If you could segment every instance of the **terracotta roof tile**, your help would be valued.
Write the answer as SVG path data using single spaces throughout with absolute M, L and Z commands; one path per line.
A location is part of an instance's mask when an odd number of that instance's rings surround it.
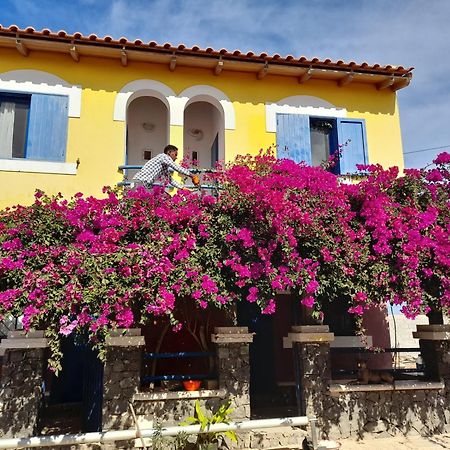
M 0 25 L 0 35 L 14 34 L 15 36 L 25 35 L 29 37 L 53 40 L 63 39 L 72 41 L 77 40 L 81 41 L 86 44 L 93 42 L 97 44 L 110 45 L 119 45 L 133 47 L 138 47 L 142 49 L 178 51 L 184 53 L 195 53 L 198 55 L 210 56 L 212 55 L 223 56 L 256 62 L 276 61 L 277 64 L 300 65 L 313 65 L 331 69 L 335 68 L 342 69 L 360 70 L 364 72 L 373 72 L 377 73 L 403 75 L 411 72 L 413 68 L 405 68 L 402 66 L 384 65 L 376 64 L 371 65 L 365 61 L 359 64 L 354 61 L 346 62 L 342 60 L 333 61 L 329 58 L 322 60 L 317 57 L 310 59 L 304 56 L 296 57 L 292 55 L 282 56 L 279 54 L 270 55 L 264 51 L 258 55 L 251 51 L 243 52 L 237 49 L 233 51 L 225 49 L 216 50 L 210 47 L 203 49 L 199 46 L 195 45 L 189 48 L 183 43 L 176 45 L 169 43 L 159 44 L 153 40 L 145 44 L 140 38 L 130 42 L 125 36 L 117 40 L 110 36 L 106 36 L 100 39 L 96 34 L 84 35 L 78 31 L 70 35 L 65 30 L 61 30 L 55 33 L 46 28 L 38 31 L 31 27 L 21 29 L 16 25 L 11 25 L 7 27 Z

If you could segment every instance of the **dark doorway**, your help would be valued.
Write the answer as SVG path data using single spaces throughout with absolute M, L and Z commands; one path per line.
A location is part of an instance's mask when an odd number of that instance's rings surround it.
M 90 346 L 82 336 L 75 337 L 71 336 L 63 340 L 61 347 L 63 355 L 61 364 L 63 368 L 57 376 L 51 372 L 48 376 L 46 386 L 48 392 L 41 416 L 41 430 L 44 434 L 101 431 L 102 427 L 103 370 L 103 363 L 99 360 L 97 352 Z
M 238 302 L 237 315 L 239 326 L 247 326 L 250 332 L 255 333 L 253 342 L 250 346 L 250 397 L 252 418 L 269 418 L 296 415 L 295 388 L 291 350 L 283 350 L 282 343 L 282 336 L 287 334 L 290 328 L 290 322 L 289 305 L 287 304 L 287 314 L 282 310 L 272 315 L 266 315 L 262 314 L 257 304 L 245 302 Z

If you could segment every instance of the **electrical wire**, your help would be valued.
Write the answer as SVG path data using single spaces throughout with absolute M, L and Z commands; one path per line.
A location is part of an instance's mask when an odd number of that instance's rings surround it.
M 425 151 L 440 150 L 438 149 L 450 148 L 450 144 L 446 145 L 437 147 L 420 149 L 406 152 L 404 152 L 405 155 L 408 154 L 420 153 Z

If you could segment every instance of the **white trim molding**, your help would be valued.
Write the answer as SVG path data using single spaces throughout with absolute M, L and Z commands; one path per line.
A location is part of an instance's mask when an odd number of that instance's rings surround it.
M 159 99 L 169 107 L 171 97 L 176 97 L 175 92 L 165 84 L 158 81 L 147 79 L 138 79 L 140 80 L 135 80 L 126 84 L 118 93 L 115 100 L 113 118 L 114 121 L 125 121 L 126 119 L 127 108 L 130 102 L 136 98 L 143 96 L 153 96 Z
M 235 111 L 232 103 L 226 94 L 213 86 L 205 85 L 195 85 L 184 90 L 178 95 L 178 99 L 175 101 L 171 110 L 171 117 L 173 117 L 173 124 L 171 118 L 171 125 L 183 125 L 184 119 L 184 109 L 190 104 L 199 101 L 209 102 L 216 107 L 222 112 L 224 119 L 224 126 L 226 130 L 234 130 L 236 127 Z
M 53 174 L 72 175 L 77 175 L 77 164 L 75 163 L 60 162 L 42 161 L 22 159 L 0 159 L 0 171 L 18 172 L 41 173 Z
M 344 108 L 339 108 L 332 104 L 320 98 L 312 96 L 298 95 L 284 98 L 274 103 L 266 103 L 266 132 L 276 132 L 276 114 L 281 113 L 325 117 L 347 117 L 347 110 Z
M 16 70 L 12 71 L 0 73 L 0 91 L 14 92 L 27 94 L 39 93 L 44 94 L 63 95 L 69 97 L 68 113 L 69 117 L 79 118 L 81 114 L 81 101 L 82 89 L 80 85 L 72 85 L 59 77 L 47 72 L 36 70 Z

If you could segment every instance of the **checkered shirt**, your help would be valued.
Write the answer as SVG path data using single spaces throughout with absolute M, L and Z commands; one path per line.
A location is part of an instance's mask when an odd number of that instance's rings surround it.
M 150 187 L 156 182 L 160 180 L 165 184 L 166 183 L 178 188 L 182 188 L 183 186 L 172 178 L 173 172 L 175 171 L 183 175 L 188 176 L 190 175 L 190 171 L 180 166 L 173 161 L 171 157 L 166 154 L 162 153 L 149 160 L 137 174 L 132 179 L 141 181 L 145 186 Z

